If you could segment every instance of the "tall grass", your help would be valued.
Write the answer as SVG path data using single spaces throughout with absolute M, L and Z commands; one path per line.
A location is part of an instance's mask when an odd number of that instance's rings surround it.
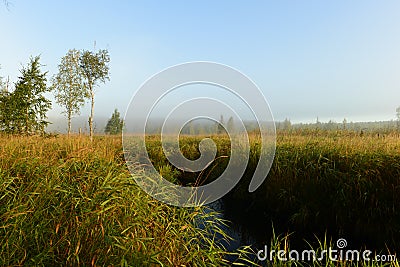
M 188 209 L 169 206 L 152 199 L 138 187 L 125 165 L 120 137 L 96 137 L 92 143 L 86 137 L 17 137 L 3 136 L 0 141 L 0 266 L 40 265 L 45 266 L 63 265 L 74 266 L 217 266 L 234 264 L 245 266 L 255 265 L 280 266 L 352 266 L 349 262 L 304 263 L 298 262 L 281 262 L 276 257 L 270 262 L 255 262 L 256 248 L 249 246 L 227 253 L 222 245 L 229 238 L 223 230 L 224 220 L 202 207 Z M 226 198 L 226 213 L 243 222 L 258 220 L 265 231 L 273 220 L 277 233 L 268 242 L 271 248 L 289 249 L 293 235 L 280 237 L 278 233 L 293 232 L 303 234 L 301 238 L 314 239 L 314 234 L 321 238 L 327 231 L 328 237 L 309 244 L 317 250 L 321 250 L 338 237 L 353 238 L 384 248 L 396 249 L 400 238 L 400 143 L 396 135 L 377 136 L 370 134 L 361 135 L 350 132 L 329 132 L 289 133 L 278 133 L 276 158 L 266 181 L 257 191 L 251 194 L 247 192 L 248 184 L 258 161 L 259 149 L 259 138 L 255 135 L 251 136 L 251 154 L 244 178 Z M 197 185 L 207 183 L 218 177 L 229 161 L 230 143 L 226 136 L 213 136 L 218 148 L 217 159 L 205 171 L 198 173 L 182 172 L 169 165 L 162 151 L 159 136 L 148 136 L 147 149 L 156 168 L 168 179 L 176 183 Z M 181 150 L 186 157 L 193 159 L 199 157 L 198 144 L 202 137 L 188 137 L 181 138 Z M 379 263 L 368 263 L 369 266 L 385 266 Z M 399 266 L 396 261 L 385 265 Z M 233 258 L 234 262 L 227 262 L 227 256 Z M 139 172 L 133 175 L 143 175 Z
M 49 266 L 65 265 L 72 266 L 146 266 L 153 265 L 176 266 L 206 266 L 227 264 L 224 250 L 217 239 L 228 238 L 218 227 L 218 223 L 212 213 L 205 213 L 202 208 L 185 209 L 168 206 L 153 199 L 139 189 L 128 172 L 124 164 L 120 139 L 112 137 L 97 137 L 92 144 L 85 138 L 76 137 L 70 138 L 61 137 L 53 138 L 27 137 L 2 137 L 0 144 L 0 266 L 36 265 Z M 201 229 L 195 225 L 199 220 L 206 222 Z
M 298 238 L 313 238 L 314 234 L 322 236 L 326 231 L 335 238 L 346 237 L 357 245 L 367 245 L 374 249 L 400 248 L 400 177 L 400 141 L 397 133 L 381 135 L 374 133 L 363 134 L 347 131 L 311 131 L 307 132 L 278 132 L 276 152 L 274 162 L 266 180 L 259 189 L 252 193 L 248 193 L 248 185 L 258 162 L 260 142 L 256 134 L 250 137 L 251 152 L 245 175 L 237 186 L 224 198 L 226 211 L 230 218 L 255 229 L 255 234 L 259 236 L 260 229 L 270 228 L 272 220 L 278 232 L 295 232 Z M 218 147 L 217 159 L 204 172 L 197 173 L 178 172 L 178 177 L 173 177 L 183 184 L 196 184 L 200 181 L 208 182 L 218 177 L 224 170 L 229 160 L 230 149 L 229 138 L 223 135 L 212 136 Z M 198 144 L 202 137 L 186 136 L 181 139 L 181 151 L 187 157 L 193 159 L 199 157 Z M 162 166 L 169 164 L 163 155 L 161 146 L 157 137 L 151 137 L 147 145 L 150 156 L 156 165 Z M 172 168 L 171 172 L 178 171 Z
M 337 237 L 346 237 L 359 245 L 366 245 L 378 249 L 390 248 L 399 249 L 400 229 L 400 141 L 396 135 L 379 138 L 375 135 L 368 135 L 360 136 L 345 132 L 340 132 L 335 134 L 315 136 L 311 135 L 280 135 L 278 139 L 275 161 L 266 181 L 255 194 L 242 194 L 249 199 L 247 203 L 253 203 L 253 210 L 266 212 L 269 222 L 271 219 L 293 231 L 322 235 L 326 231 Z M 239 187 L 237 192 L 243 192 Z

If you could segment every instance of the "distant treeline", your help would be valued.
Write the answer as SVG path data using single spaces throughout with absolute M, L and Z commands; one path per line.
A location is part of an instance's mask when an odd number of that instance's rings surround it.
M 308 130 L 345 130 L 361 132 L 367 132 L 371 131 L 375 132 L 377 131 L 386 132 L 390 132 L 395 131 L 400 129 L 399 121 L 395 120 L 386 121 L 364 122 L 349 122 L 345 119 L 341 122 L 336 122 L 331 120 L 327 122 L 321 122 L 317 120 L 315 123 L 300 123 L 292 124 L 287 118 L 282 122 L 275 122 L 276 128 L 278 130 L 297 130 L 301 129 Z
M 321 122 L 317 120 L 315 123 L 291 123 L 289 119 L 285 119 L 287 120 L 275 122 L 276 130 L 279 131 L 293 131 L 302 130 L 313 131 L 317 130 L 328 131 L 334 131 L 341 130 L 359 132 L 359 133 L 366 132 L 379 132 L 383 133 L 396 131 L 400 129 L 399 121 L 395 120 L 387 121 L 363 122 L 348 122 L 344 119 L 343 122 L 336 122 L 331 120 L 327 122 Z M 238 122 L 231 120 L 225 123 L 224 121 L 218 123 L 210 120 L 199 120 L 187 123 L 181 130 L 181 134 L 190 135 L 201 135 L 225 133 L 224 127 L 228 132 L 238 132 Z M 161 133 L 162 125 L 162 121 L 152 121 L 147 124 L 146 133 L 151 134 L 157 134 Z M 244 121 L 243 124 L 248 132 L 259 132 L 259 126 L 256 121 Z M 169 126 L 169 128 L 178 129 L 182 126 L 177 123 L 175 126 Z M 221 124 L 225 127 L 220 126 Z
M 206 119 L 200 119 L 189 122 L 183 125 L 178 120 L 172 125 L 168 125 L 164 131 L 168 133 L 169 132 L 179 130 L 181 129 L 180 133 L 186 135 L 203 135 L 214 134 L 235 133 L 239 132 L 239 122 L 236 121 L 235 122 L 231 116 L 226 122 L 222 114 L 218 122 Z M 163 120 L 160 120 L 147 121 L 146 132 L 148 134 L 160 134 L 163 126 Z M 248 132 L 259 131 L 259 126 L 257 122 L 253 121 L 243 121 L 243 124 Z

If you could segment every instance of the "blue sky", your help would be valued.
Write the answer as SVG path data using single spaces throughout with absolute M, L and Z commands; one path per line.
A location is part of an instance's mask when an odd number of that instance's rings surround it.
M 184 1 L 32 1 L 12 0 L 8 10 L 2 5 L 0 9 L 1 40 L 0 45 L 0 76 L 10 76 L 10 80 L 15 82 L 20 68 L 28 62 L 31 55 L 41 55 L 41 61 L 50 76 L 56 73 L 61 58 L 70 49 L 92 49 L 95 40 L 97 49 L 108 49 L 111 57 L 110 70 L 110 82 L 100 86 L 96 96 L 96 116 L 109 117 L 115 107 L 124 112 L 132 95 L 142 83 L 152 75 L 169 66 L 190 61 L 213 61 L 229 65 L 245 73 L 260 87 L 267 99 L 276 120 L 290 119 L 294 122 L 304 122 L 315 121 L 317 116 L 323 121 L 331 119 L 339 121 L 346 117 L 348 121 L 387 120 L 395 119 L 395 110 L 400 103 L 400 1 Z M 51 118 L 60 116 L 61 108 L 54 104 L 54 108 L 49 114 Z M 82 116 L 87 117 L 89 109 L 87 104 L 82 110 Z

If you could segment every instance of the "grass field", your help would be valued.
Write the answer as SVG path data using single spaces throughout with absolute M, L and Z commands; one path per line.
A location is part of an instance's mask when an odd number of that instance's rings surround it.
M 273 220 L 275 226 L 284 231 L 288 229 L 297 233 L 303 238 L 311 239 L 314 235 L 323 236 L 326 231 L 336 238 L 345 237 L 353 241 L 354 245 L 367 245 L 371 248 L 378 249 L 384 249 L 388 247 L 394 250 L 400 250 L 400 138 L 395 134 L 378 137 L 374 134 L 360 136 L 356 133 L 339 132 L 309 134 L 290 134 L 280 133 L 278 136 L 275 160 L 267 179 L 261 187 L 253 194 L 248 194 L 246 190 L 247 184 L 246 180 L 240 185 L 228 196 L 233 207 L 233 213 L 241 208 L 248 210 L 248 215 L 265 213 L 264 226 Z M 249 165 L 250 173 L 254 167 Z
M 0 266 L 28 265 L 109 266 L 143 266 L 154 265 L 177 266 L 211 266 L 230 265 L 226 260 L 227 253 L 217 239 L 229 239 L 220 228 L 223 221 L 215 221 L 217 217 L 201 208 L 179 208 L 166 205 L 154 200 L 137 187 L 125 165 L 120 137 L 96 137 L 91 144 L 87 137 L 14 137 L 2 136 L 0 142 Z M 322 241 L 325 232 L 343 236 L 380 247 L 399 249 L 400 231 L 400 141 L 396 134 L 378 137 L 374 134 L 360 136 L 351 132 L 299 132 L 295 133 L 279 133 L 275 161 L 266 181 L 254 194 L 247 193 L 248 182 L 258 160 L 258 136 L 251 137 L 251 154 L 245 177 L 227 197 L 228 211 L 238 218 L 250 218 L 259 214 L 266 214 L 264 226 L 272 221 L 279 232 L 293 231 L 316 234 Z M 218 159 L 205 171 L 200 174 L 183 173 L 169 166 L 160 150 L 159 137 L 149 137 L 147 144 L 150 156 L 156 167 L 169 179 L 180 184 L 202 184 L 217 178 L 227 164 L 230 148 L 229 139 L 224 136 L 213 136 L 218 148 Z M 199 156 L 197 147 L 200 137 L 182 137 L 181 148 L 186 156 L 193 159 Z M 284 239 L 276 239 L 273 246 L 280 246 Z M 236 256 L 246 258 L 245 252 L 238 250 Z M 206 222 L 199 228 L 198 221 Z M 339 263 L 326 264 L 337 267 Z
M 33 265 L 55 266 L 59 265 L 76 266 L 142 266 L 162 264 L 166 266 L 178 266 L 190 264 L 192 266 L 224 265 L 224 252 L 215 240 L 215 233 L 219 232 L 218 223 L 205 223 L 201 230 L 194 223 L 200 219 L 205 222 L 213 218 L 212 213 L 204 213 L 202 208 L 185 209 L 168 206 L 154 200 L 138 188 L 124 165 L 120 138 L 112 137 L 98 137 L 91 144 L 87 137 L 74 137 L 69 139 L 65 137 L 48 138 L 32 137 L 2 137 L 0 143 L 0 266 Z

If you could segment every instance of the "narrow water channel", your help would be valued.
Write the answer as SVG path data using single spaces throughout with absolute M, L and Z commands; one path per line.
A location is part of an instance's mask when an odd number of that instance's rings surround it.
M 232 252 L 243 246 L 253 245 L 257 245 L 258 242 L 256 237 L 252 234 L 248 230 L 245 226 L 241 224 L 231 220 L 225 211 L 225 205 L 223 200 L 221 199 L 207 205 L 209 209 L 217 212 L 222 219 L 227 220 L 227 227 L 221 226 L 225 233 L 233 239 L 224 245 L 227 250 L 228 251 Z

